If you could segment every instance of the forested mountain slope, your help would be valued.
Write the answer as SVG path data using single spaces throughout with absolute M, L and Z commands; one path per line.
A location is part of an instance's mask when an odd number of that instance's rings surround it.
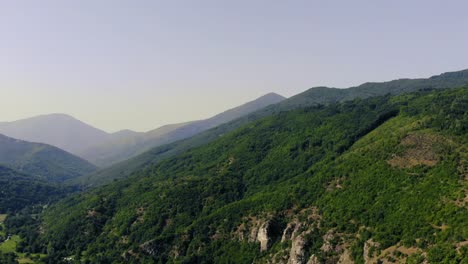
M 18 211 L 27 206 L 43 203 L 46 203 L 56 197 L 64 194 L 65 190 L 36 176 L 25 174 L 0 165 L 0 214 L 10 213 Z
M 0 134 L 0 164 L 2 164 L 24 173 L 37 176 L 45 180 L 55 182 L 61 182 L 91 173 L 96 170 L 95 166 L 84 160 L 58 148 L 49 145 L 38 143 L 33 143 L 11 138 Z
M 468 237 L 467 176 L 468 87 L 441 91 L 426 91 L 398 96 L 385 96 L 317 106 L 277 113 L 248 124 L 201 147 L 194 148 L 137 171 L 132 177 L 64 200 L 47 210 L 43 218 L 43 226 L 46 231 L 36 243 L 50 248 L 49 263 L 58 263 L 67 257 L 90 263 L 253 263 L 376 263 L 386 261 L 444 263 L 466 262 Z
M 283 101 L 285 98 L 277 94 L 271 93 L 260 97 L 252 101 L 226 111 L 207 119 L 177 124 L 167 125 L 154 130 L 149 131 L 145 133 L 133 134 L 131 136 L 116 138 L 110 138 L 102 143 L 91 147 L 78 154 L 101 167 L 106 167 L 111 165 L 128 159 L 136 156 L 152 148 L 190 137 L 204 131 L 246 115 L 270 105 Z
M 403 93 L 427 89 L 441 89 L 455 87 L 468 84 L 468 70 L 446 73 L 425 79 L 404 79 L 380 83 L 367 83 L 359 86 L 346 89 L 341 89 L 322 87 L 312 88 L 302 93 L 285 100 L 277 104 L 271 105 L 255 112 L 196 135 L 190 138 L 159 147 L 155 148 L 136 157 L 88 175 L 81 177 L 72 182 L 87 186 L 99 185 L 107 183 L 113 180 L 127 177 L 142 167 L 149 166 L 169 157 L 173 156 L 195 147 L 201 146 L 221 137 L 227 133 L 256 120 L 273 114 L 295 109 L 317 105 L 348 101 L 357 98 L 367 98 L 373 96 L 391 94 L 395 95 Z

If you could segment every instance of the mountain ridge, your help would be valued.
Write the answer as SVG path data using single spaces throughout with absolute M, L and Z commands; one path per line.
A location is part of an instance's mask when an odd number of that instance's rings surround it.
M 330 88 L 323 86 L 311 88 L 301 93 L 291 97 L 279 103 L 268 106 L 245 116 L 198 134 L 190 138 L 182 140 L 169 144 L 154 148 L 140 155 L 125 161 L 116 164 L 107 168 L 99 170 L 91 174 L 76 179 L 73 183 L 88 186 L 99 185 L 107 183 L 113 180 L 127 177 L 133 173 L 136 169 L 156 163 L 164 159 L 210 142 L 218 138 L 231 131 L 251 122 L 267 116 L 285 111 L 319 105 L 348 101 L 357 98 L 365 99 L 373 96 L 389 94 L 398 94 L 427 89 L 442 89 L 460 86 L 468 84 L 468 69 L 456 72 L 449 72 L 427 78 L 395 80 L 387 82 L 377 83 L 373 86 L 369 84 L 351 87 L 346 89 Z
M 34 143 L 8 137 L 0 134 L 0 164 L 10 167 L 20 172 L 32 175 L 36 175 L 45 180 L 53 182 L 61 182 L 90 173 L 98 168 L 84 160 L 56 147 L 40 143 Z
M 140 168 L 130 177 L 61 201 L 48 209 L 43 218 L 47 233 L 41 238 L 55 249 L 51 259 L 60 259 L 73 253 L 78 258 L 92 263 L 109 262 L 254 263 L 276 262 L 305 263 L 309 261 L 339 263 L 340 259 L 348 259 L 354 263 L 402 262 L 459 263 L 466 258 L 467 247 L 460 246 L 467 238 L 465 226 L 468 212 L 463 204 L 466 193 L 466 147 L 468 91 L 467 87 L 457 89 L 427 90 L 395 96 L 387 95 L 295 109 L 276 113 L 246 124 L 210 142 Z M 63 219 L 59 224 L 54 219 Z
M 88 160 L 101 167 L 105 167 L 134 157 L 152 148 L 190 137 L 194 135 L 257 110 L 269 105 L 278 103 L 286 98 L 274 93 L 269 93 L 251 101 L 218 114 L 206 119 L 162 126 L 156 129 L 127 138 L 115 140 L 109 140 L 98 145 L 89 148 L 78 154 Z

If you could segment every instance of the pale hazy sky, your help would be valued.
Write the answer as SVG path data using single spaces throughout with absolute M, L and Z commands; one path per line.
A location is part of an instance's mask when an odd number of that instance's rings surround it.
M 141 131 L 151 129 L 164 124 L 205 118 L 269 92 L 290 96 L 318 85 L 346 87 L 368 81 L 381 81 L 404 77 L 425 77 L 443 72 L 468 68 L 468 0 L 428 0 L 344 0 L 340 1 L 220 0 L 153 1 L 135 0 L 11 0 L 0 0 L 0 121 L 8 121 L 48 113 L 66 113 L 97 127 L 110 131 L 127 128 Z

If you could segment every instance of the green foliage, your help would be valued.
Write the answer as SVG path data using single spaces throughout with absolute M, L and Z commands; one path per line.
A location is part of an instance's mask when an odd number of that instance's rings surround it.
M 42 179 L 36 176 L 27 175 L 5 167 L 0 166 L 0 184 L 1 188 L 0 195 L 0 213 L 13 213 L 18 211 L 27 206 L 37 204 L 44 204 L 63 196 L 68 191 L 72 188 L 65 188 L 53 183 L 49 183 Z
M 0 252 L 0 263 L 5 264 L 18 264 L 17 257 L 14 253 L 9 253 L 3 254 L 5 253 Z
M 145 133 L 136 133 L 130 134 L 127 132 L 120 132 L 121 135 L 113 134 L 111 139 L 97 146 L 92 147 L 83 152 L 82 156 L 101 167 L 107 167 L 118 162 L 123 161 L 143 153 L 155 147 L 167 144 L 183 139 L 191 137 L 201 132 L 228 122 L 249 114 L 259 109 L 261 109 L 269 105 L 277 103 L 285 99 L 284 97 L 273 93 L 270 93 L 245 104 L 229 110 L 207 119 L 184 123 L 168 125 L 159 128 Z
M 60 182 L 90 173 L 94 171 L 96 167 L 88 162 L 69 153 L 55 147 L 44 144 L 34 143 L 19 140 L 7 137 L 0 134 L 0 165 L 4 165 L 26 174 L 35 175 L 45 180 L 52 182 Z
M 345 89 L 341 89 L 322 87 L 312 88 L 302 93 L 285 100 L 279 103 L 264 108 L 230 122 L 220 125 L 209 130 L 198 134 L 193 137 L 155 148 L 134 158 L 127 160 L 105 169 L 71 180 L 73 184 L 81 184 L 85 186 L 91 186 L 100 185 L 112 182 L 115 179 L 121 179 L 129 176 L 145 167 L 150 167 L 154 164 L 163 160 L 180 154 L 186 151 L 212 142 L 237 129 L 250 123 L 272 115 L 287 111 L 303 108 L 321 105 L 326 105 L 353 100 L 358 98 L 363 99 L 375 96 L 396 95 L 412 92 L 434 89 L 444 89 L 462 86 L 468 84 L 468 70 L 446 73 L 426 79 L 402 79 L 388 82 L 378 83 L 366 83 L 362 85 Z M 466 122 L 462 123 L 461 121 L 454 126 L 466 126 Z M 403 96 L 401 100 L 405 100 Z
M 431 247 L 428 251 L 428 259 L 430 263 L 438 263 L 451 264 L 460 263 L 460 259 L 457 258 L 457 254 L 455 249 L 452 245 L 444 243 L 445 244 L 437 244 L 433 247 Z
M 442 91 L 427 91 L 395 97 L 389 95 L 322 106 L 314 106 L 275 114 L 245 125 L 202 147 L 191 148 L 179 154 L 141 168 L 128 179 L 67 198 L 46 210 L 42 225 L 47 232 L 37 238 L 43 247 L 49 248 L 48 263 L 60 263 L 64 257 L 74 256 L 84 262 L 95 263 L 179 262 L 184 263 L 248 263 L 268 256 L 260 252 L 257 244 L 238 239 L 233 235 L 247 216 L 254 216 L 260 219 L 275 216 L 271 231 L 273 250 L 282 250 L 278 239 L 291 216 L 283 212 L 317 206 L 321 217 L 321 228 L 307 237 L 318 244 L 309 247 L 308 251 L 320 254 L 321 237 L 330 229 L 342 234 L 349 244 L 356 261 L 362 262 L 363 243 L 370 237 L 384 248 L 398 244 L 418 247 L 428 253 L 428 258 L 434 262 L 457 263 L 462 256 L 454 250 L 454 245 L 468 238 L 466 227 L 468 211 L 456 203 L 468 186 L 462 175 L 466 163 L 467 103 L 468 89 L 462 88 Z M 412 256 L 411 261 L 418 261 L 418 256 Z M 323 259 L 329 255 L 318 255 Z

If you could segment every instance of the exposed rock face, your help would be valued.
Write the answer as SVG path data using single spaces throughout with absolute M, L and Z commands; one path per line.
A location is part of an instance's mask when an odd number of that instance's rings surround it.
M 297 230 L 296 226 L 297 227 L 299 223 L 295 221 L 288 223 L 284 231 L 282 236 L 281 241 L 283 243 L 287 241 L 292 239 L 293 233 Z
M 312 255 L 308 261 L 307 264 L 321 264 L 318 258 L 314 255 Z
M 267 251 L 270 245 L 269 231 L 270 223 L 271 222 L 267 221 L 259 228 L 257 235 L 257 241 L 260 242 L 260 251 Z
M 260 251 L 264 252 L 269 250 L 273 244 L 281 238 L 281 243 L 286 243 L 291 242 L 291 249 L 283 249 L 277 252 L 271 254 L 264 258 L 262 263 L 307 264 L 316 264 L 320 263 L 318 257 L 314 255 L 310 257 L 310 252 L 308 252 L 308 246 L 314 241 L 308 241 L 308 237 L 314 230 L 318 230 L 321 218 L 316 207 L 301 210 L 299 214 L 286 212 L 282 215 L 293 216 L 290 222 L 285 227 L 275 216 L 269 215 L 261 219 L 253 216 L 244 218 L 243 224 L 239 225 L 234 234 L 241 241 L 247 241 L 252 243 L 256 242 L 260 243 Z M 306 220 L 299 221 L 299 216 Z
M 257 226 L 253 226 L 251 230 L 248 238 L 248 242 L 256 242 L 257 240 L 258 233 L 259 231 L 259 227 Z
M 349 250 L 347 249 L 346 248 L 340 256 L 339 261 L 338 259 L 338 264 L 354 264 L 354 261 L 353 261 Z
M 246 241 L 250 243 L 253 243 L 257 241 L 258 232 L 260 227 L 263 223 L 255 217 L 247 217 L 249 218 L 244 218 L 245 222 L 240 225 L 235 232 L 234 236 L 238 237 L 239 241 Z
M 292 240 L 292 244 L 288 264 L 302 264 L 306 263 L 307 259 L 306 256 L 305 247 L 307 243 L 306 239 L 304 238 L 303 233 Z
M 240 241 L 246 241 L 252 243 L 256 242 L 260 243 L 260 251 L 267 251 L 275 241 L 279 240 L 283 231 L 284 227 L 281 222 L 274 217 L 269 215 L 261 219 L 254 217 L 250 217 L 244 218 L 244 222 L 238 227 L 234 234 Z
M 141 251 L 148 255 L 152 256 L 156 256 L 159 252 L 159 247 L 156 242 L 155 240 L 151 240 L 144 243 L 139 246 Z
M 271 220 L 261 221 L 254 217 L 249 217 L 251 218 L 245 219 L 248 221 L 237 228 L 236 234 L 241 242 L 242 241 L 246 240 L 251 243 L 258 242 L 260 243 L 260 251 L 264 251 L 268 250 L 271 245 L 271 230 L 270 232 L 271 224 Z
M 334 238 L 335 237 L 334 234 L 333 230 L 329 230 L 323 237 L 323 240 L 324 242 L 321 248 L 322 251 L 326 253 L 328 253 L 332 251 L 333 250 L 332 241 Z
M 291 248 L 290 250 L 288 264 L 305 264 L 307 261 L 307 256 L 306 247 L 310 241 L 307 241 L 306 236 L 311 233 L 312 229 L 311 227 L 307 228 L 301 223 L 297 219 L 292 222 L 288 223 L 288 224 L 283 233 L 282 242 L 289 240 L 291 240 Z
M 380 244 L 376 242 L 375 242 L 371 239 L 370 239 L 364 243 L 363 254 L 363 256 L 365 264 L 369 264 L 373 263 L 372 256 L 369 256 L 370 250 L 371 248 L 376 247 L 376 248 L 380 247 Z

